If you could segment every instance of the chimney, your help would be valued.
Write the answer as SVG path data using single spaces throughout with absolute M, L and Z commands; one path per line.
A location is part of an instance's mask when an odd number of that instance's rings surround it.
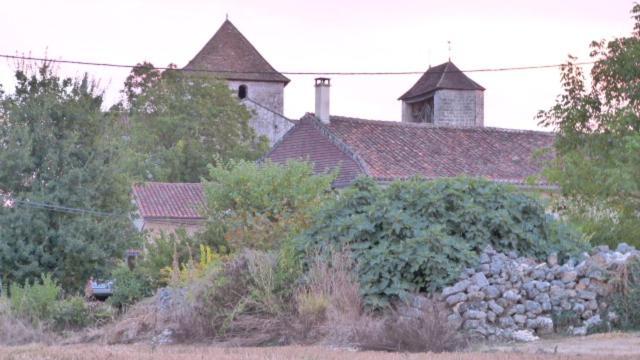
M 330 78 L 315 78 L 315 116 L 320 119 L 323 123 L 328 124 L 330 121 Z

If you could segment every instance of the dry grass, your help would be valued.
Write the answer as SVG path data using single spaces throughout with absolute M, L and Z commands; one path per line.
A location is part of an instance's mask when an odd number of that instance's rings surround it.
M 29 322 L 15 317 L 10 313 L 8 305 L 4 298 L 0 298 L 0 345 L 16 345 L 32 343 L 36 342 L 41 343 L 53 343 L 56 339 L 56 337 L 41 326 L 34 326 Z
M 315 360 L 326 359 L 330 360 L 345 359 L 363 360 L 367 359 L 380 360 L 416 360 L 420 359 L 439 360 L 591 360 L 625 360 L 638 359 L 637 355 L 633 356 L 608 356 L 602 355 L 592 356 L 510 353 L 448 353 L 434 354 L 417 353 L 411 354 L 376 352 L 356 352 L 346 349 L 334 349 L 323 347 L 308 347 L 298 346 L 263 348 L 224 348 L 208 346 L 167 346 L 160 348 L 138 345 L 99 346 L 93 345 L 65 346 L 46 346 L 32 345 L 17 347 L 0 347 L 0 358 L 15 360 L 37 359 L 58 360 L 121 360 L 128 359 L 151 360 L 159 359 L 166 360 L 211 359 L 223 360 L 240 359 L 244 360 L 273 359 L 300 359 Z

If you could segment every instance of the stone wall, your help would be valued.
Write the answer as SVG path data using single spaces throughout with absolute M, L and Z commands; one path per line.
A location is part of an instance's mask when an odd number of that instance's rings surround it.
M 613 289 L 609 280 L 629 259 L 640 256 L 640 251 L 622 243 L 614 252 L 605 246 L 597 247 L 590 254 L 584 253 L 579 261 L 571 260 L 560 266 L 556 255 L 549 256 L 547 262 L 539 263 L 527 258 L 518 257 L 516 253 L 501 254 L 488 247 L 480 256 L 480 263 L 475 269 L 466 269 L 455 285 L 443 289 L 442 296 L 450 311 L 448 318 L 452 325 L 473 335 L 492 340 L 509 339 L 525 341 L 536 339 L 536 335 L 551 333 L 554 329 L 554 316 L 561 314 L 571 317 L 574 324 L 566 330 L 575 335 L 585 335 L 593 326 L 600 325 L 604 321 L 616 321 L 616 315 L 607 309 L 606 297 Z
M 237 94 L 240 85 L 246 85 L 248 98 L 262 105 L 262 107 L 249 100 L 242 101 L 253 114 L 250 120 L 250 124 L 259 136 L 266 136 L 269 140 L 271 146 L 280 139 L 294 124 L 286 119 L 279 115 L 284 113 L 283 101 L 284 83 L 268 82 L 236 81 L 228 81 L 229 87 Z
M 435 92 L 434 107 L 434 124 L 439 125 L 483 126 L 484 121 L 483 116 L 484 110 L 483 91 L 475 90 L 449 90 L 443 89 Z

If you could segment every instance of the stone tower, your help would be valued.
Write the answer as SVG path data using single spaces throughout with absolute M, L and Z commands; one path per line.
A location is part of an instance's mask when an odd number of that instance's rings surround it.
M 402 122 L 431 123 L 437 125 L 483 126 L 484 120 L 484 88 L 469 78 L 450 61 L 428 69 L 416 83 L 404 94 L 398 99 L 402 101 Z
M 228 19 L 227 19 L 197 55 L 183 69 L 194 71 L 203 70 L 227 81 L 229 86 L 253 114 L 250 124 L 259 136 L 267 136 L 271 146 L 282 137 L 294 124 L 283 116 L 283 97 L 284 88 L 290 80 L 274 69 Z

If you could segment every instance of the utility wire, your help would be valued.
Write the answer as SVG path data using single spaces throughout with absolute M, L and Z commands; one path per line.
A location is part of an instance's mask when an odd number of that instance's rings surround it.
M 168 67 L 153 67 L 157 70 L 169 70 L 202 73 L 229 74 L 273 74 L 296 75 L 338 76 L 369 76 L 392 75 L 421 75 L 426 71 L 384 71 L 362 72 L 330 72 L 320 71 L 316 72 L 312 71 L 285 71 L 281 72 L 275 71 L 239 71 L 223 70 L 201 69 L 183 69 Z M 16 55 L 0 54 L 0 58 L 23 60 L 43 61 L 56 63 L 106 67 L 121 68 L 133 68 L 139 65 L 132 65 L 74 60 L 56 59 L 51 59 L 44 57 L 22 56 Z M 484 68 L 461 70 L 462 73 L 493 72 L 517 71 L 554 68 L 559 68 L 567 64 L 548 64 L 546 65 L 539 65 L 512 67 Z M 588 61 L 571 63 L 574 65 L 592 65 L 596 61 Z M 457 71 L 449 70 L 443 72 L 459 72 Z

